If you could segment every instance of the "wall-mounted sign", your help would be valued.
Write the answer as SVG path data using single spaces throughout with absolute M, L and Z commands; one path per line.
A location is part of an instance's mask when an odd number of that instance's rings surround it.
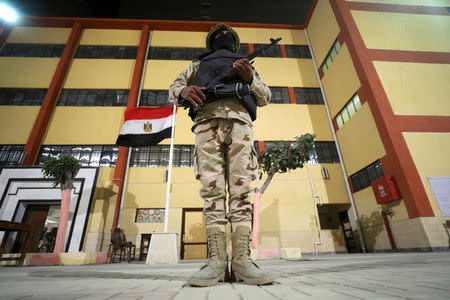
M 387 175 L 385 176 L 380 178 L 376 180 L 371 182 L 371 185 L 375 195 L 377 203 L 380 204 L 387 203 L 396 200 L 400 199 L 400 195 L 396 187 L 393 176 Z
M 137 212 L 136 219 L 136 223 L 164 223 L 165 211 L 165 209 L 138 209 Z

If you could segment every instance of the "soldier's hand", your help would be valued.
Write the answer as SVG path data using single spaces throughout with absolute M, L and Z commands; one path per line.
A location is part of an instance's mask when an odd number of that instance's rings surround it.
M 238 73 L 243 80 L 249 84 L 251 84 L 253 77 L 252 65 L 251 64 L 247 58 L 242 58 L 233 63 L 233 67 Z
M 206 95 L 201 91 L 205 89 L 204 88 L 193 85 L 186 87 L 181 90 L 181 97 L 186 100 L 188 100 L 194 107 L 203 106 L 205 101 L 206 101 Z

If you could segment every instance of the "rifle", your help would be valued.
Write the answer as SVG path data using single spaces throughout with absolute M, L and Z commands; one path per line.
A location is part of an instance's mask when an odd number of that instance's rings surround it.
M 225 68 L 215 77 L 210 80 L 205 86 L 203 92 L 207 97 L 209 93 L 210 94 L 215 94 L 215 86 L 226 84 L 229 79 L 233 77 L 236 73 L 235 69 L 232 69 L 232 65 L 226 68 Z M 264 47 L 249 54 L 246 58 L 252 63 L 254 58 L 262 54 L 280 41 L 282 39 L 281 37 L 276 39 L 270 38 L 270 44 L 268 44 Z M 192 105 L 188 100 L 182 99 L 181 104 L 185 109 L 193 107 Z M 239 85 L 250 94 L 250 90 L 248 85 L 243 85 Z M 195 112 L 201 108 L 196 108 L 194 114 Z

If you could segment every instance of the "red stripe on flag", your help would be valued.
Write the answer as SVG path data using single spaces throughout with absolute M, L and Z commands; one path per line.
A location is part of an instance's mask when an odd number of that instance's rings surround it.
M 125 121 L 131 120 L 148 119 L 157 119 L 166 118 L 172 115 L 173 113 L 173 108 L 172 106 L 168 106 L 166 107 L 136 107 L 128 109 L 125 112 Z M 177 108 L 178 110 L 178 105 Z

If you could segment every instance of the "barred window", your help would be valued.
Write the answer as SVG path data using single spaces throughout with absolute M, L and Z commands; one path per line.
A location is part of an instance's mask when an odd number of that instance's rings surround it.
M 272 94 L 270 102 L 271 103 L 287 104 L 291 103 L 290 100 L 288 89 L 287 87 L 269 87 L 271 91 Z
M 0 145 L 0 166 L 17 166 L 19 163 L 25 147 L 25 145 Z
M 310 163 L 338 163 L 340 162 L 335 142 L 321 141 L 318 141 L 314 142 L 314 148 L 311 154 L 310 155 Z
M 168 90 L 142 90 L 141 93 L 140 97 L 139 106 L 168 106 L 172 105 L 168 100 Z
M 198 58 L 202 54 L 206 52 L 206 48 L 186 48 L 164 47 L 150 47 L 149 49 L 147 59 L 172 60 L 192 60 Z
M 290 58 L 310 58 L 312 57 L 308 46 L 296 45 L 285 45 L 287 57 Z
M 324 104 L 324 101 L 320 88 L 294 88 L 294 92 L 297 104 Z
M 28 106 L 26 105 L 35 106 L 40 106 L 43 102 L 47 89 L 37 89 L 15 88 L 0 88 L 0 105 L 13 105 Z
M 62 106 L 126 106 L 128 101 L 129 90 L 96 89 L 95 89 L 63 89 L 60 94 L 58 100 L 57 105 Z
M 95 46 L 79 45 L 76 50 L 74 58 L 97 59 L 136 59 L 137 55 L 138 47 L 136 46 Z
M 280 46 L 276 44 L 276 45 L 273 46 L 260 55 L 260 57 L 269 57 L 280 58 L 282 57 L 281 52 Z M 267 46 L 266 44 L 254 44 L 254 50 L 256 51 L 261 49 Z
M 314 149 L 310 154 L 310 158 L 309 163 L 338 163 L 340 162 L 336 147 L 335 142 L 323 141 L 315 141 L 314 144 Z M 266 141 L 265 146 L 266 150 L 273 146 L 274 142 L 270 141 Z M 288 143 L 294 144 L 294 141 Z
M 379 160 L 359 171 L 353 175 L 351 175 L 351 179 L 353 188 L 355 193 L 370 186 L 371 186 L 371 182 L 375 180 L 384 176 L 384 172 L 380 161 Z
M 238 55 L 243 56 L 245 57 L 249 55 L 249 48 L 248 44 L 241 44 L 237 53 Z
M 1 52 L 0 51 L 0 56 L 13 57 L 39 57 L 48 58 L 57 57 L 61 57 L 65 46 L 64 44 L 27 44 L 7 43 L 3 48 Z
M 116 163 L 119 146 L 113 145 L 43 145 L 40 149 L 35 165 L 42 166 L 46 160 L 57 157 L 64 154 L 70 154 L 76 158 L 82 166 L 107 167 L 114 167 Z
M 130 166 L 135 167 L 167 167 L 169 162 L 169 155 L 170 145 L 155 145 L 153 146 L 137 147 L 133 147 L 132 150 L 130 162 Z M 174 145 L 173 162 L 173 167 L 192 167 L 194 164 L 194 145 Z

